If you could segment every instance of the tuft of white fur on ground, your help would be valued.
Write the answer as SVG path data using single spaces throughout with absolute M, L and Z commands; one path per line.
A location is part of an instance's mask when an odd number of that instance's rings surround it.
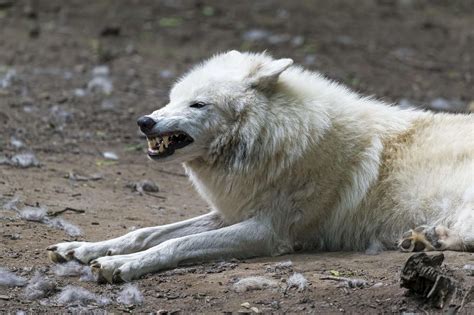
M 243 292 L 257 290 L 261 290 L 269 288 L 274 288 L 278 287 L 278 282 L 272 279 L 260 276 L 253 276 L 251 277 L 243 278 L 241 279 L 237 282 L 233 284 L 233 287 L 234 291 L 239 292 Z
M 34 300 L 46 297 L 52 294 L 56 288 L 56 283 L 52 280 L 38 272 L 34 276 L 28 283 L 27 287 L 25 288 L 24 295 L 28 300 Z
M 12 211 L 16 211 L 18 210 L 17 206 L 19 202 L 20 197 L 16 195 L 9 201 L 3 205 L 3 209 L 5 210 Z
M 15 274 L 5 269 L 0 267 L 0 286 L 12 287 L 17 286 L 23 286 L 28 282 L 25 278 L 18 276 Z
M 47 216 L 47 209 L 41 206 L 35 207 L 27 206 L 18 212 L 20 217 L 25 220 L 44 223 L 52 227 L 63 230 L 69 235 L 75 237 L 82 235 L 82 230 L 75 225 L 61 218 L 54 218 L 52 219 Z
M 92 273 L 90 266 L 86 266 L 82 265 L 75 261 L 70 261 L 63 264 L 58 264 L 53 267 L 54 274 L 60 277 L 74 277 L 79 276 L 81 281 L 97 281 L 97 276 Z
M 47 212 L 45 208 L 41 207 L 32 207 L 28 206 L 19 211 L 19 216 L 23 219 L 29 221 L 39 222 L 43 222 L 46 218 Z
M 141 305 L 144 301 L 142 293 L 140 291 L 136 285 L 130 284 L 126 284 L 123 288 L 119 293 L 119 295 L 117 299 L 118 302 L 125 305 Z
M 60 229 L 64 230 L 67 234 L 73 237 L 79 236 L 82 235 L 82 231 L 80 228 L 73 224 L 61 218 L 54 218 L 56 219 L 47 220 L 46 223 L 51 226 Z
M 302 291 L 306 289 L 308 287 L 309 283 L 307 279 L 300 273 L 293 273 L 293 275 L 292 275 L 288 278 L 287 283 L 288 288 L 296 287 L 299 290 L 297 291 Z
M 55 299 L 59 304 L 64 305 L 75 305 L 84 306 L 92 304 L 97 304 L 103 306 L 110 304 L 110 299 L 106 297 L 95 294 L 89 291 L 82 287 L 70 285 L 68 285 L 57 295 Z
M 83 266 L 83 269 L 79 280 L 81 281 L 88 282 L 97 282 L 97 280 L 98 276 L 92 272 L 92 270 L 90 266 Z
M 378 241 L 372 241 L 369 245 L 365 252 L 365 254 L 370 255 L 377 255 L 381 253 L 385 249 L 382 243 Z
M 80 276 L 82 272 L 84 266 L 75 261 L 69 261 L 69 262 L 62 264 L 58 264 L 54 265 L 53 270 L 54 274 L 61 277 L 67 277 Z

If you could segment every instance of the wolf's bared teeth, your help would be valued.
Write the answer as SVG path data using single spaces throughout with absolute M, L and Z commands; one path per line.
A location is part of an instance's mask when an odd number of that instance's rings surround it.
M 165 148 L 167 148 L 169 144 L 169 136 L 164 136 L 163 139 L 163 143 Z
M 165 151 L 165 147 L 163 142 L 162 141 L 159 145 L 158 150 L 161 154 L 163 152 Z
M 148 145 L 149 149 L 153 149 L 155 145 L 155 143 L 153 139 L 148 139 Z

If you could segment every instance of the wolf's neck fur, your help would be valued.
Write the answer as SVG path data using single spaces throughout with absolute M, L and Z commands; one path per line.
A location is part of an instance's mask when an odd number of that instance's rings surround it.
M 322 211 L 313 211 L 322 215 L 328 211 L 336 215 L 343 215 L 348 210 L 355 209 L 377 177 L 384 139 L 404 131 L 416 115 L 368 98 L 364 98 L 349 90 L 316 74 L 293 67 L 281 74 L 276 93 L 270 99 L 270 106 L 258 108 L 252 114 L 253 119 L 244 122 L 221 137 L 213 144 L 212 161 L 203 159 L 185 163 L 185 167 L 191 179 L 202 196 L 217 210 L 222 212 L 229 221 L 239 221 L 260 211 L 276 211 L 267 207 L 289 207 L 286 202 L 275 203 L 278 197 L 268 193 L 268 186 L 277 181 L 284 181 L 289 190 L 301 189 L 302 199 L 290 203 L 295 207 L 302 207 L 301 203 L 317 196 L 318 204 L 313 207 L 328 207 Z M 294 176 L 305 176 L 310 173 L 321 180 L 317 183 L 309 183 L 304 187 L 291 187 L 296 183 L 302 183 L 301 177 L 293 181 Z M 274 192 L 284 196 L 286 191 Z M 281 211 L 291 211 L 295 209 L 284 209 Z

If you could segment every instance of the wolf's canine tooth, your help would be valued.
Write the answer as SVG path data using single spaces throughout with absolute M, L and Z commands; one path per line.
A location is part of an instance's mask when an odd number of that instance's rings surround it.
M 169 143 L 169 136 L 165 136 L 163 139 L 163 140 L 165 147 L 168 147 Z

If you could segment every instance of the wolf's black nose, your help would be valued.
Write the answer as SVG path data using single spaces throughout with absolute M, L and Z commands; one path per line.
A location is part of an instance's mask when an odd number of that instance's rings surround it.
M 138 117 L 137 123 L 140 128 L 141 131 L 146 134 L 147 133 L 149 133 L 156 123 L 155 120 L 147 116 L 143 116 L 139 118 Z

